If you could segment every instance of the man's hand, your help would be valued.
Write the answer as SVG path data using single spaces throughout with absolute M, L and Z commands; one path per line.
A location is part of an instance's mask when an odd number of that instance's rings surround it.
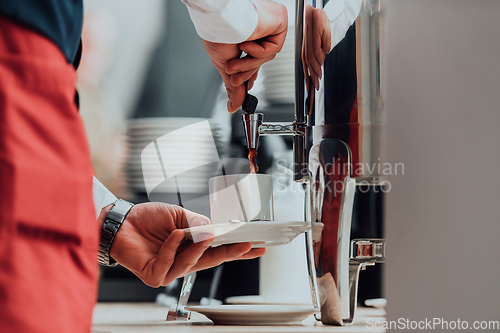
M 319 88 L 319 81 L 322 77 L 322 66 L 325 60 L 326 54 L 330 52 L 331 44 L 331 34 L 330 21 L 327 15 L 323 9 L 318 9 L 309 5 L 306 6 L 304 15 L 305 17 L 305 27 L 302 51 L 303 70 L 306 81 L 307 90 L 309 91 L 310 87 L 308 86 L 312 83 L 317 91 Z
M 196 243 L 184 240 L 184 228 L 211 224 L 207 217 L 191 212 L 178 206 L 161 203 L 143 203 L 133 207 L 117 233 L 111 248 L 110 254 L 112 258 L 135 274 L 146 284 L 153 287 L 166 286 L 177 278 L 185 275 L 190 272 L 205 269 L 216 266 L 224 262 L 239 259 L 249 259 L 258 257 L 265 253 L 265 249 L 251 249 L 251 243 L 241 243 L 210 248 L 213 238 Z M 108 205 L 101 213 L 98 220 L 103 220 L 110 209 Z
M 235 112 L 243 102 L 244 98 L 244 87 L 237 87 L 232 85 L 230 74 L 226 72 L 226 65 L 231 59 L 240 58 L 241 54 L 242 53 L 237 44 L 227 44 L 210 42 L 202 39 L 204 46 L 214 65 L 219 72 L 223 80 L 228 97 L 227 108 L 229 112 Z M 253 82 L 256 78 L 256 75 L 251 82 L 250 86 L 253 86 Z
M 226 44 L 209 42 L 203 39 L 204 45 L 216 68 L 217 68 L 223 79 L 229 99 L 227 107 L 229 112 L 235 112 L 242 105 L 245 95 L 245 88 L 243 84 L 245 81 L 250 80 L 249 88 L 251 88 L 258 74 L 258 70 L 262 64 L 273 59 L 277 53 L 281 50 L 285 40 L 288 26 L 288 19 L 286 7 L 280 4 L 270 1 L 256 0 L 259 10 L 259 19 L 258 24 L 252 35 L 244 42 L 238 45 L 234 44 Z M 246 57 L 240 58 L 242 51 L 246 53 Z

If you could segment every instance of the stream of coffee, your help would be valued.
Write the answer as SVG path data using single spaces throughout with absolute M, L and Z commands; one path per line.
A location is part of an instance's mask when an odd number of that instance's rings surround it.
M 250 162 L 250 173 L 252 174 L 256 174 L 258 171 L 258 167 L 256 162 L 257 154 L 257 149 L 255 148 L 249 148 L 248 158 Z

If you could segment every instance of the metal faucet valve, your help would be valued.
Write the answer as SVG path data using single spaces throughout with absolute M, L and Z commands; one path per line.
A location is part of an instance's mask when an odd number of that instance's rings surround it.
M 247 141 L 247 145 L 249 149 L 255 149 L 258 147 L 259 135 L 259 129 L 263 122 L 263 113 L 246 113 L 242 114 L 243 126 L 244 126 L 245 136 Z

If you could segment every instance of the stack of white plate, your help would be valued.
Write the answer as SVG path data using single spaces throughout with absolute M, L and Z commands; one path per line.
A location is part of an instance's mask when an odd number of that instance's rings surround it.
M 216 149 L 214 153 L 216 138 L 211 134 L 217 131 L 216 125 L 210 124 L 210 128 L 200 131 L 200 126 L 189 126 L 195 124 L 207 124 L 207 119 L 197 118 L 163 117 L 165 118 L 143 118 L 130 120 L 128 124 L 127 135 L 129 154 L 125 168 L 129 190 L 136 192 L 144 193 L 147 189 L 145 183 L 154 184 L 154 192 L 175 193 L 178 187 L 181 193 L 200 193 L 206 190 L 208 180 L 214 168 L 213 164 L 218 157 Z M 168 135 L 168 140 L 164 140 L 169 133 L 174 135 Z M 150 191 L 153 186 L 149 186 Z
M 264 87 L 264 98 L 271 103 L 294 103 L 294 85 L 295 81 L 294 72 L 294 62 L 295 28 L 294 24 L 295 2 L 291 1 L 282 0 L 277 2 L 279 2 L 284 4 L 287 8 L 289 16 L 288 21 L 289 24 L 288 31 L 284 45 L 280 53 L 276 55 L 275 59 L 265 64 L 260 68 L 264 77 L 263 83 Z

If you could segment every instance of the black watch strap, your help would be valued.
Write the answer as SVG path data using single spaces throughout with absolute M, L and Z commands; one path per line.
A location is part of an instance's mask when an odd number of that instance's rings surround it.
M 101 228 L 100 245 L 99 243 L 98 260 L 100 265 L 114 267 L 118 264 L 110 255 L 110 250 L 115 237 L 118 231 L 130 210 L 134 204 L 124 200 L 119 199 L 114 204 L 110 211 L 109 211 Z

